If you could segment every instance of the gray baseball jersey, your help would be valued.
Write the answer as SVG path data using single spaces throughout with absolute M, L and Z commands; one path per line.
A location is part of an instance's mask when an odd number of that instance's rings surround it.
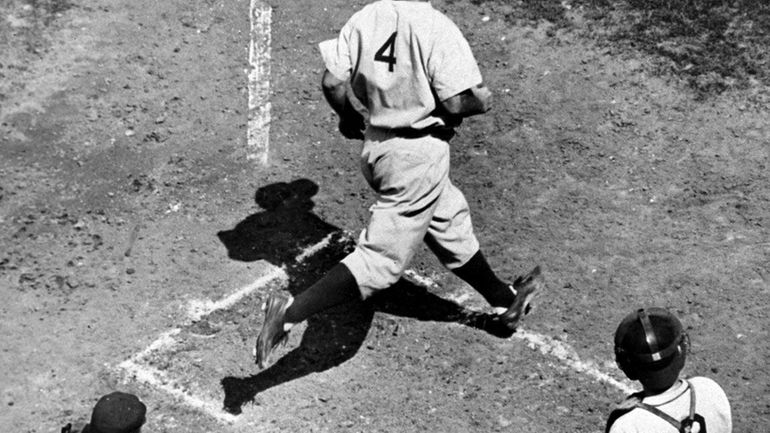
M 431 128 L 445 126 L 444 117 L 436 112 L 439 102 L 483 82 L 469 45 L 455 24 L 427 2 L 380 0 L 365 7 L 350 18 L 336 39 L 322 42 L 319 47 L 327 70 L 340 80 L 349 81 L 356 96 L 368 109 L 370 117 L 363 144 L 361 165 L 364 176 L 378 195 L 368 226 L 361 232 L 356 249 L 342 261 L 351 271 L 365 297 L 396 282 L 421 244 L 425 242 L 447 268 L 453 269 L 466 263 L 480 248 L 473 232 L 468 204 L 462 192 L 449 181 L 449 146 L 447 140 L 427 133 Z
M 456 25 L 446 16 L 432 7 L 429 2 L 380 0 L 367 6 L 352 16 L 342 29 L 337 39 L 323 42 L 319 46 L 327 69 L 340 80 L 350 80 L 354 93 L 368 108 L 370 114 L 369 125 L 381 128 L 409 128 L 420 129 L 443 123 L 442 119 L 434 115 L 437 100 L 444 100 L 482 82 L 482 77 L 469 45 Z

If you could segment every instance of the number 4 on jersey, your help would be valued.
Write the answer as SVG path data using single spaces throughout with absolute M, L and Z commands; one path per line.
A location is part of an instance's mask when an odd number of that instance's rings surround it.
M 394 66 L 396 63 L 396 58 L 394 54 L 395 48 L 395 39 L 398 32 L 393 32 L 387 40 L 379 49 L 374 56 L 374 60 L 386 63 L 388 63 L 389 67 L 389 72 L 394 72 Z M 387 55 L 385 55 L 385 51 L 389 51 Z

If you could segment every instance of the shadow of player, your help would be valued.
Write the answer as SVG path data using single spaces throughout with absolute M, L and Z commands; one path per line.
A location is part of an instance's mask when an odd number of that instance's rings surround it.
M 425 288 L 402 279 L 397 284 L 366 301 L 356 301 L 337 306 L 309 318 L 299 346 L 287 353 L 268 368 L 248 377 L 225 377 L 221 381 L 224 392 L 224 410 L 234 414 L 241 413 L 243 404 L 253 401 L 256 395 L 265 390 L 310 374 L 324 371 L 341 364 L 354 356 L 362 345 L 371 327 L 375 311 L 426 321 L 455 322 L 486 331 L 497 336 L 510 336 L 511 332 L 501 326 L 489 315 L 471 311 L 431 293 Z M 338 228 L 325 222 L 312 212 L 314 204 L 310 198 L 318 192 L 318 186 L 310 180 L 300 179 L 289 183 L 276 183 L 260 188 L 255 195 L 255 200 L 265 211 L 247 217 L 231 230 L 218 232 L 218 237 L 226 247 L 230 258 L 242 261 L 264 260 L 276 266 L 283 266 L 289 278 L 287 290 L 294 296 L 312 284 L 349 253 L 355 246 L 353 239 Z M 301 261 L 295 259 L 309 245 L 316 244 L 328 236 L 331 240 L 322 250 Z
M 255 202 L 265 211 L 247 216 L 232 229 L 218 232 L 217 236 L 227 249 L 229 257 L 234 260 L 247 261 L 265 260 L 277 266 L 290 266 L 295 264 L 296 258 L 307 246 L 318 243 L 330 234 L 340 232 L 339 228 L 325 222 L 312 212 L 314 204 L 311 198 L 318 192 L 318 185 L 307 179 L 300 179 L 289 183 L 280 182 L 259 188 L 255 194 Z

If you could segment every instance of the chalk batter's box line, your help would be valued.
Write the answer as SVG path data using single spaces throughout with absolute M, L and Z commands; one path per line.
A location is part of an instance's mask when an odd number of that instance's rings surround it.
M 144 383 L 177 398 L 185 404 L 202 412 L 223 423 L 233 424 L 239 417 L 223 411 L 221 401 L 194 395 L 185 389 L 164 372 L 150 365 L 146 361 L 149 356 L 157 352 L 171 349 L 178 342 L 176 336 L 181 332 L 181 328 L 173 328 L 163 333 L 147 347 L 117 366 L 127 373 L 131 379 Z M 509 340 L 523 340 L 531 349 L 539 351 L 543 355 L 555 358 L 568 368 L 580 374 L 586 375 L 597 381 L 606 383 L 626 393 L 635 391 L 628 383 L 621 382 L 604 372 L 591 360 L 582 360 L 572 346 L 546 335 L 527 330 L 520 327 Z M 269 272 L 252 283 L 243 287 L 215 302 L 209 301 L 190 301 L 187 315 L 192 322 L 198 321 L 216 311 L 229 308 L 256 291 L 277 282 L 281 288 L 287 286 L 288 280 L 285 268 L 272 266 Z M 295 260 L 300 263 L 327 247 L 338 233 L 332 233 L 321 241 L 304 249 Z M 404 276 L 411 281 L 428 289 L 435 289 L 440 286 L 434 281 L 409 269 Z M 461 305 L 471 297 L 466 293 L 454 297 L 454 301 Z M 350 242 L 353 238 L 344 232 L 339 242 Z
M 151 386 L 177 398 L 187 405 L 205 413 L 221 422 L 231 424 L 239 418 L 222 410 L 221 402 L 204 397 L 194 395 L 185 389 L 164 372 L 148 364 L 147 360 L 152 354 L 171 349 L 178 343 L 177 336 L 181 332 L 181 328 L 177 327 L 164 332 L 154 341 L 144 349 L 118 365 L 127 375 L 126 380 L 131 379 Z M 263 288 L 276 283 L 283 288 L 288 284 L 288 277 L 284 268 L 270 265 L 269 272 L 256 280 L 252 283 L 239 289 L 217 301 L 206 300 L 202 301 L 196 300 L 190 302 L 188 306 L 188 318 L 190 322 L 196 322 L 216 311 L 230 308 L 244 298 Z M 338 232 L 333 232 L 317 243 L 306 248 L 297 256 L 296 262 L 301 263 L 329 245 Z M 350 238 L 343 236 L 340 242 L 345 242 Z

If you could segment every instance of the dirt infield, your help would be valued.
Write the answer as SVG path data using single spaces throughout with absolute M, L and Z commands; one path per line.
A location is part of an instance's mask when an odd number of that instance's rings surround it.
M 517 336 L 503 336 L 485 325 L 481 298 L 441 268 L 426 249 L 416 257 L 410 278 L 371 302 L 341 306 L 306 323 L 291 338 L 276 364 L 261 373 L 252 363 L 251 350 L 262 316 L 259 306 L 267 290 L 300 291 L 349 251 L 374 199 L 358 170 L 358 143 L 341 138 L 319 88 L 322 67 L 316 43 L 334 36 L 349 15 L 366 3 L 335 0 L 273 1 L 271 26 L 269 165 L 247 158 L 249 1 L 11 1 L 0 4 L 0 294 L 0 348 L 0 422 L 22 432 L 57 432 L 65 423 L 84 424 L 97 397 L 115 389 L 137 393 L 148 406 L 147 432 L 434 431 L 601 432 L 612 404 L 624 396 L 619 387 L 583 372 L 522 336 L 538 335 L 572 351 L 566 355 L 628 386 L 613 363 L 611 337 L 620 318 L 640 305 L 670 307 L 684 322 L 693 344 L 685 374 L 709 376 L 722 384 L 731 400 L 735 432 L 762 432 L 770 426 L 769 384 L 770 224 L 770 122 L 761 83 L 704 98 L 678 79 L 656 75 L 658 58 L 584 37 L 582 31 L 597 25 L 573 7 L 564 15 L 573 25 L 567 28 L 510 20 L 512 9 L 499 2 L 434 0 L 466 33 L 496 99 L 492 113 L 465 122 L 452 142 L 452 179 L 468 196 L 480 241 L 492 265 L 510 279 L 540 263 L 547 275 L 548 291 Z M 244 288 L 240 297 L 198 316 L 194 314 Z M 158 372 L 155 382 L 141 379 L 150 370 Z M 274 272 L 278 279 L 253 285 Z M 142 369 L 125 368 L 132 358 Z

